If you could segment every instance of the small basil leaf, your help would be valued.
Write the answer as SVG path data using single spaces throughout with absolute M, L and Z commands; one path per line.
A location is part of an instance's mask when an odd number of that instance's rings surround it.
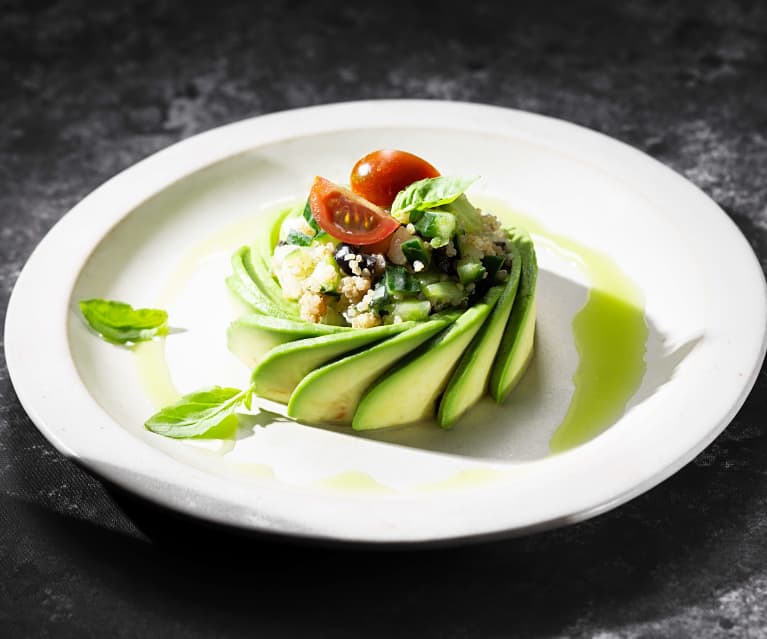
M 464 177 L 441 176 L 434 178 L 428 178 L 413 183 L 398 193 L 392 205 L 391 215 L 405 225 L 409 222 L 410 211 L 432 209 L 451 203 L 464 193 L 472 183 L 476 181 L 477 177 Z
M 178 402 L 162 409 L 145 422 L 145 427 L 152 432 L 171 438 L 184 438 L 197 437 L 220 438 L 231 436 L 236 428 L 238 420 L 234 410 L 242 400 L 245 393 L 235 388 L 216 387 L 185 395 Z
M 304 219 L 308 225 L 314 232 L 316 234 L 320 232 L 320 228 L 311 210 L 310 203 L 308 198 L 304 207 L 302 215 Z
M 286 241 L 288 244 L 302 246 L 309 246 L 311 243 L 313 238 L 310 236 L 295 230 L 290 230 L 287 236 Z
M 168 316 L 165 311 L 157 309 L 135 309 L 130 305 L 122 302 L 100 299 L 99 298 L 79 301 L 79 308 L 88 325 L 104 339 L 112 343 L 123 344 L 150 340 L 155 336 L 167 333 L 167 324 Z
M 307 224 L 312 230 L 314 234 L 311 239 L 319 239 L 328 234 L 325 231 L 321 229 L 311 210 L 310 203 L 307 199 L 302 215 Z

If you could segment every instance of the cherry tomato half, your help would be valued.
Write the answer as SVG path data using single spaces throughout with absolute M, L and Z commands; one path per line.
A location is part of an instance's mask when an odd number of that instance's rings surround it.
M 323 177 L 316 177 L 309 195 L 310 208 L 320 227 L 333 237 L 350 244 L 364 246 L 380 242 L 391 235 L 401 224 L 382 209 L 346 188 L 333 183 Z
M 422 179 L 437 177 L 441 174 L 430 164 L 416 155 L 401 150 L 377 150 L 366 155 L 355 164 L 351 172 L 350 183 L 353 191 L 381 207 L 390 208 L 398 192 L 402 190 L 412 183 Z

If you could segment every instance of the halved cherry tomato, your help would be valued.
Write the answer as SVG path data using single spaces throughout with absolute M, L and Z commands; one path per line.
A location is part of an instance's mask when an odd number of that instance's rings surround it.
M 319 176 L 315 180 L 309 195 L 310 208 L 320 227 L 333 237 L 353 245 L 365 246 L 380 242 L 391 235 L 401 224 L 379 207 L 347 189 Z
M 353 191 L 379 206 L 387 208 L 391 207 L 397 193 L 416 181 L 427 178 L 439 177 L 440 173 L 430 164 L 416 155 L 401 150 L 377 150 L 366 155 L 355 164 L 351 172 L 350 183 Z

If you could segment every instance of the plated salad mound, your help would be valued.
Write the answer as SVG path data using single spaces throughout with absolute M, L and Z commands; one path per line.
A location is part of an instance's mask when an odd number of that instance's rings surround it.
M 288 415 L 308 423 L 347 423 L 360 430 L 404 424 L 434 416 L 447 428 L 487 392 L 501 403 L 522 375 L 534 348 L 536 263 L 532 241 L 522 229 L 505 228 L 495 216 L 472 205 L 465 192 L 477 178 L 442 175 L 427 161 L 404 151 L 380 150 L 364 156 L 352 168 L 349 188 L 317 176 L 304 205 L 275 215 L 268 233 L 234 253 L 233 272 L 226 283 L 248 311 L 229 327 L 229 348 L 253 369 L 252 391 L 259 396 L 287 404 Z

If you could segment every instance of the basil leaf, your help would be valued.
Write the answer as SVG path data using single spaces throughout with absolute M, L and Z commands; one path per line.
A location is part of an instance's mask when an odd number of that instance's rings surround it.
M 302 246 L 309 246 L 311 243 L 313 238 L 305 234 L 295 230 L 290 230 L 287 236 L 286 240 L 287 244 Z
M 477 177 L 462 177 L 441 176 L 434 178 L 428 178 L 413 183 L 398 193 L 392 205 L 391 215 L 403 224 L 408 224 L 410 211 L 432 209 L 451 203 L 464 193 L 472 183 L 476 181 Z
M 312 213 L 309 200 L 307 199 L 306 203 L 303 210 L 302 215 L 304 219 L 308 225 L 316 234 L 320 232 L 320 228 L 317 222 Z
M 131 305 L 121 302 L 96 298 L 79 301 L 79 308 L 88 325 L 104 339 L 112 343 L 123 344 L 149 340 L 158 335 L 166 334 L 168 316 L 165 311 L 156 309 L 134 309 Z
M 311 239 L 318 239 L 328 234 L 319 226 L 319 225 L 312 212 L 311 209 L 309 200 L 307 200 L 303 210 L 302 215 L 307 224 L 312 230 L 315 233 Z
M 178 402 L 161 410 L 146 421 L 144 426 L 150 431 L 167 437 L 176 438 L 204 437 L 213 438 L 223 438 L 231 436 L 237 426 L 238 419 L 235 410 L 247 393 L 234 388 L 224 388 L 217 386 L 212 388 L 185 395 Z

